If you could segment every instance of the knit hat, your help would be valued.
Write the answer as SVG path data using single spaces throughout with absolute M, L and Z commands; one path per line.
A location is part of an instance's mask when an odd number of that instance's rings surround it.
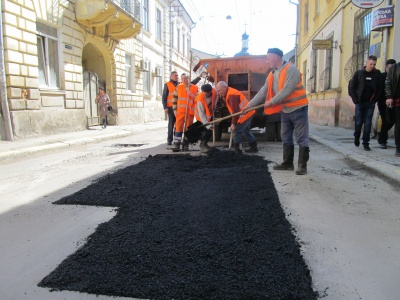
M 392 59 L 388 59 L 386 62 L 386 65 L 392 64 L 390 65 L 396 64 L 396 60 Z
M 278 48 L 269 48 L 267 52 L 267 54 L 268 54 L 272 53 L 277 55 L 281 57 L 283 56 L 283 54 L 282 50 L 281 50 Z
M 201 90 L 206 93 L 210 93 L 212 90 L 212 86 L 209 84 L 205 84 L 201 86 Z

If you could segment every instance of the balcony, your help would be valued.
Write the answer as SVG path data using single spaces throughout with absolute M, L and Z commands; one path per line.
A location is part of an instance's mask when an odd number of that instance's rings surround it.
M 76 0 L 76 13 L 77 21 L 82 25 L 88 28 L 91 32 L 97 36 L 104 38 L 110 37 L 116 40 L 128 39 L 134 37 L 140 33 L 142 25 L 140 22 L 140 2 L 136 0 Z

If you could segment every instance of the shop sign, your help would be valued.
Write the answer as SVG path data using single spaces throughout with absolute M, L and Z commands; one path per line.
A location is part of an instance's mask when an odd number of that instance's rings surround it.
M 389 27 L 393 26 L 393 20 L 394 10 L 393 6 L 386 6 L 388 7 L 383 7 L 376 9 L 372 11 L 372 19 L 371 30 L 379 29 L 380 28 L 385 27 Z
M 351 0 L 352 3 L 356 6 L 360 8 L 372 8 L 377 6 L 381 4 L 385 0 Z

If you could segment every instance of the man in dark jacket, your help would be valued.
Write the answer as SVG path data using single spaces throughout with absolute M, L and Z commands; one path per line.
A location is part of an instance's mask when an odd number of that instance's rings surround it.
M 380 145 L 381 149 L 387 149 L 388 131 L 393 127 L 394 123 L 394 110 L 387 107 L 386 102 L 386 98 L 385 93 L 383 93 L 377 104 L 382 123 L 380 131 L 378 135 L 378 142 Z M 382 79 L 384 83 L 387 76 L 387 72 L 392 65 L 397 63 L 394 59 L 388 59 L 385 65 L 385 72 L 382 73 Z
M 395 156 L 400 157 L 400 80 L 400 62 L 391 66 L 387 73 L 387 76 L 385 82 L 385 94 L 387 99 L 386 102 L 387 107 L 394 110 L 395 125 L 395 130 L 394 130 L 396 149 Z
M 362 126 L 364 125 L 363 136 L 362 135 L 363 143 L 363 147 L 365 151 L 370 151 L 369 143 L 372 124 L 372 118 L 376 102 L 381 98 L 384 91 L 384 89 L 380 70 L 375 68 L 377 60 L 376 56 L 370 55 L 364 68 L 355 72 L 348 85 L 348 92 L 355 106 L 355 120 L 354 143 L 357 148 L 360 144 L 360 139 Z

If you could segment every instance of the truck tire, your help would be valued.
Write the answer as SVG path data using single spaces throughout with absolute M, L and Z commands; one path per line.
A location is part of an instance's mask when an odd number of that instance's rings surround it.
M 274 122 L 266 122 L 265 132 L 266 140 L 269 141 L 275 141 L 276 139 L 276 123 Z
M 222 137 L 222 127 L 218 125 L 216 125 L 214 126 L 215 136 L 215 141 L 221 141 Z
M 281 123 L 280 121 L 276 123 L 276 133 L 277 141 L 281 142 L 282 141 L 281 134 Z

